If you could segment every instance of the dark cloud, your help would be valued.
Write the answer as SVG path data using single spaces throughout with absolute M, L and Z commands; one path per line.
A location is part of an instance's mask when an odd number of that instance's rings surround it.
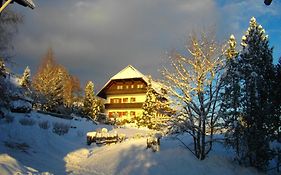
M 151 74 L 158 77 L 159 73 L 157 71 L 162 63 L 164 53 L 174 48 L 183 48 L 188 34 L 192 31 L 215 26 L 219 32 L 224 33 L 223 38 L 229 36 L 229 32 L 241 32 L 241 19 L 237 18 L 231 17 L 232 22 L 224 19 L 227 15 L 234 15 L 241 3 L 222 4 L 212 0 L 204 0 L 200 1 L 188 0 L 97 0 L 38 1 L 36 3 L 38 7 L 34 10 L 21 9 L 25 16 L 25 23 L 21 26 L 19 34 L 16 40 L 16 55 L 15 60 L 20 65 L 30 65 L 33 72 L 36 71 L 36 67 L 49 47 L 53 48 L 57 61 L 65 66 L 84 83 L 88 80 L 93 80 L 98 89 L 113 75 L 129 64 L 133 65 L 145 74 Z M 249 19 L 243 19 L 245 22 Z

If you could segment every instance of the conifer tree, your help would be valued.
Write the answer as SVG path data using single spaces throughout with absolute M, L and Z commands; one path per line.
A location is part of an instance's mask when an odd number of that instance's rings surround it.
M 6 67 L 4 61 L 5 60 L 0 59 L 0 77 L 5 77 L 6 75 Z
M 54 112 L 67 113 L 72 106 L 73 102 L 80 90 L 79 80 L 69 74 L 67 70 L 62 66 L 56 63 L 54 59 L 54 55 L 52 49 L 49 49 L 40 66 L 37 72 L 33 78 L 32 85 L 33 88 L 36 92 L 35 100 L 38 107 L 43 110 Z
M 8 105 L 7 104 L 7 102 L 9 98 L 8 93 L 8 85 L 6 81 L 5 82 L 6 74 L 6 67 L 4 63 L 4 60 L 0 59 L 0 107 Z
M 281 171 L 280 165 L 281 167 L 281 58 L 280 56 L 278 64 L 276 66 L 275 73 L 275 79 L 273 95 L 273 105 L 275 110 L 273 111 L 275 120 L 273 125 L 274 131 L 273 139 L 276 143 L 273 147 L 273 151 L 277 169 L 277 173 Z
M 137 124 L 139 125 L 137 126 L 144 126 L 150 128 L 154 127 L 152 122 L 153 118 L 155 118 L 157 112 L 156 105 L 156 99 L 154 91 L 152 87 L 151 77 L 149 77 L 148 80 L 146 96 L 146 98 L 142 108 L 143 109 L 143 113 L 138 120 Z
M 239 68 L 238 63 L 238 53 L 236 50 L 236 42 L 235 38 L 232 34 L 228 42 L 229 46 L 226 52 L 226 56 L 227 60 L 225 69 L 226 69 L 225 75 L 223 79 L 223 87 L 224 91 L 221 93 L 222 99 L 221 109 L 220 113 L 225 122 L 226 133 L 225 131 L 226 144 L 234 148 L 236 152 L 237 157 L 241 157 L 240 156 L 241 134 L 241 130 L 242 124 L 240 119 L 241 115 L 240 107 L 240 75 L 238 69 Z
M 62 69 L 58 68 L 56 69 L 55 70 L 55 74 L 56 76 L 52 78 L 51 82 L 51 86 L 49 86 L 49 91 L 46 97 L 47 97 L 47 100 L 46 105 L 49 109 L 48 110 L 52 112 L 64 113 L 63 112 L 64 98 L 63 99 L 64 85 L 64 74 Z
M 95 96 L 94 91 L 94 85 L 92 81 L 89 81 L 86 85 L 85 89 L 84 106 L 84 114 L 90 117 L 94 120 L 96 120 L 97 116 L 101 109 L 98 101 Z
M 23 87 L 28 88 L 29 87 L 31 82 L 30 77 L 30 70 L 28 66 L 25 68 L 25 69 L 23 74 L 20 80 L 20 85 Z
M 279 59 L 278 65 L 277 63 L 276 68 L 275 85 L 275 93 L 274 98 L 275 96 L 274 105 L 275 107 L 276 105 L 276 111 L 278 117 L 279 115 L 279 126 L 277 127 L 281 126 L 280 119 L 281 121 L 281 56 Z M 281 139 L 280 140 L 281 142 Z
M 263 171 L 265 170 L 271 157 L 270 156 L 270 151 L 269 144 L 272 126 L 274 117 L 272 115 L 272 85 L 273 85 L 272 80 L 273 75 L 272 52 L 273 49 L 269 47 L 268 38 L 262 26 L 257 23 L 255 18 L 250 19 L 250 25 L 246 33 L 242 38 L 242 44 L 243 48 L 239 60 L 239 67 L 241 91 L 240 103 L 241 107 L 241 118 L 243 129 L 241 139 L 243 140 L 243 144 L 241 148 L 241 152 L 240 161 L 245 164 L 253 166 Z

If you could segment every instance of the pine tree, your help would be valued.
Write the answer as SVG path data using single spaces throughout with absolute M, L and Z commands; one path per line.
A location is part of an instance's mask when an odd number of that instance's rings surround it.
M 6 76 L 6 67 L 4 61 L 5 60 L 0 59 L 0 107 L 7 106 L 8 100 L 9 102 L 9 97 L 8 93 L 9 93 L 8 89 L 8 85 L 6 81 L 5 82 Z
M 272 104 L 274 107 L 274 116 L 275 120 L 273 123 L 274 133 L 275 133 L 272 138 L 276 143 L 273 147 L 273 151 L 277 169 L 277 173 L 281 171 L 280 167 L 281 165 L 281 58 L 280 56 L 278 64 L 276 65 L 275 74 L 275 79 L 273 95 L 273 104 Z
M 160 130 L 164 129 L 167 125 L 167 121 L 170 119 L 168 115 L 172 112 L 171 111 L 170 105 L 166 97 L 167 93 L 162 87 L 161 90 L 166 92 L 159 92 L 154 89 L 153 90 L 152 83 L 157 83 L 158 87 L 159 86 L 163 85 L 159 83 L 152 80 L 151 76 L 149 76 L 147 86 L 146 99 L 142 107 L 143 111 L 142 115 L 137 117 L 137 125 L 140 126 L 148 127 L 149 129 Z
M 228 43 L 229 47 L 226 52 L 226 57 L 228 58 L 226 64 L 226 70 L 225 75 L 223 79 L 223 86 L 224 90 L 221 94 L 222 98 L 221 111 L 220 113 L 225 122 L 226 133 L 225 131 L 226 144 L 234 148 L 236 152 L 238 160 L 240 156 L 241 134 L 241 130 L 242 124 L 240 119 L 241 115 L 240 108 L 241 108 L 240 103 L 240 78 L 239 80 L 240 75 L 238 69 L 239 68 L 238 63 L 238 53 L 236 50 L 236 43 L 235 36 L 231 35 Z
M 148 80 L 147 87 L 146 98 L 142 108 L 143 109 L 143 113 L 138 120 L 137 125 L 140 126 L 144 126 L 152 129 L 153 128 L 153 124 L 152 122 L 153 118 L 155 118 L 157 112 L 156 105 L 156 99 L 154 91 L 152 87 L 151 77 L 149 77 Z
M 277 123 L 278 123 L 277 127 L 280 128 L 281 128 L 281 122 L 280 124 L 281 120 L 281 58 L 280 56 L 278 64 L 276 65 L 276 69 L 275 84 L 275 88 L 274 86 L 275 91 L 274 98 L 275 96 L 273 106 L 276 106 L 276 117 L 279 119 Z M 281 136 L 279 138 L 281 143 Z M 281 129 L 279 129 L 280 130 L 281 132 Z
M 99 103 L 94 94 L 94 85 L 92 81 L 89 81 L 86 85 L 85 89 L 84 106 L 84 110 L 83 110 L 85 115 L 92 118 L 94 120 L 96 120 L 97 116 L 101 109 Z
M 0 77 L 5 77 L 6 75 L 6 67 L 4 61 L 5 60 L 0 59 Z
M 30 70 L 28 66 L 25 68 L 25 69 L 23 74 L 20 80 L 20 84 L 22 87 L 29 88 L 31 82 L 30 77 Z
M 261 25 L 258 25 L 255 18 L 250 19 L 250 25 L 246 33 L 242 38 L 242 43 L 243 49 L 239 59 L 239 65 L 241 92 L 241 99 L 240 103 L 241 107 L 241 118 L 243 129 L 241 138 L 243 142 L 240 159 L 244 164 L 253 166 L 261 170 L 265 170 L 270 159 L 270 151 L 269 146 L 272 124 L 272 100 L 271 96 L 272 88 L 272 77 L 273 73 L 272 54 L 273 49 L 269 47 L 268 41 L 268 37 Z

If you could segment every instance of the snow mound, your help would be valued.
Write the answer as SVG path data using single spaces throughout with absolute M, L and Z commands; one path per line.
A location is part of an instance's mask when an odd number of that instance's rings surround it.
M 40 173 L 36 170 L 30 167 L 27 167 L 23 165 L 14 158 L 7 154 L 0 154 L 0 174 L 3 175 L 20 174 L 32 174 L 51 175 L 51 173 L 47 172 Z

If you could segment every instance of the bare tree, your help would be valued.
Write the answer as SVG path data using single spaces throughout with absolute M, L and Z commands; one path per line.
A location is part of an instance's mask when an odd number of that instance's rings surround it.
M 187 132 L 193 137 L 193 143 L 184 145 L 199 159 L 203 160 L 212 148 L 212 144 L 214 140 L 213 135 L 220 129 L 220 122 L 218 114 L 218 110 L 220 110 L 220 100 L 219 95 L 221 90 L 223 69 L 225 62 L 223 58 L 224 51 L 224 47 L 216 42 L 214 35 L 202 33 L 200 37 L 195 34 L 191 35 L 188 42 L 186 55 L 173 51 L 168 60 L 172 64 L 169 66 L 164 66 L 162 72 L 164 79 L 163 83 L 166 84 L 167 89 L 175 106 L 178 111 L 175 116 L 174 125 L 180 132 Z

